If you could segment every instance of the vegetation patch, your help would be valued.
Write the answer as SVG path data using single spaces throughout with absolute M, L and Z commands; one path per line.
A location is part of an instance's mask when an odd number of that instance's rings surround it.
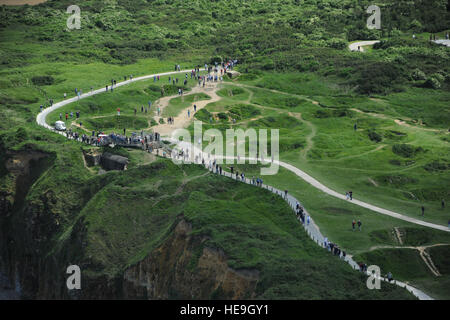
M 411 158 L 415 157 L 419 153 L 424 151 L 422 147 L 416 147 L 412 145 L 408 144 L 394 144 L 392 147 L 392 151 L 396 154 L 403 157 L 407 158 Z

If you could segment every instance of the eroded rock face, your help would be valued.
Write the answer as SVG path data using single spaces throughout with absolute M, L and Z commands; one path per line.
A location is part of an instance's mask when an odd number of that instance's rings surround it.
M 37 273 L 37 265 L 34 254 L 38 254 L 38 247 L 41 240 L 45 241 L 43 234 L 50 234 L 42 229 L 44 224 L 47 229 L 53 225 L 49 219 L 45 219 L 45 224 L 41 219 L 44 215 L 25 206 L 25 198 L 30 187 L 43 171 L 47 169 L 51 164 L 45 160 L 51 159 L 51 155 L 37 150 L 6 151 L 1 157 L 7 160 L 4 163 L 7 177 L 0 193 L 0 272 L 3 278 L 3 282 L 8 282 L 7 290 L 11 291 L 15 294 L 14 298 L 18 298 L 24 283 L 26 288 L 34 288 L 35 279 L 33 275 Z
M 258 270 L 234 270 L 227 266 L 227 258 L 223 251 L 201 246 L 206 238 L 192 237 L 190 233 L 192 228 L 185 220 L 181 220 L 176 227 L 172 236 L 143 260 L 125 271 L 123 288 L 124 298 L 169 299 L 244 299 L 253 298 L 259 275 Z M 195 251 L 201 250 L 200 257 L 196 256 Z M 198 260 L 195 267 L 194 261 Z

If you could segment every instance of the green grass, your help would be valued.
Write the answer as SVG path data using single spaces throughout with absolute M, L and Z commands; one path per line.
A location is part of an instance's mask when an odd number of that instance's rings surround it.
M 199 94 L 195 94 L 183 95 L 183 96 L 171 99 L 168 106 L 164 109 L 162 113 L 163 117 L 174 117 L 179 115 L 181 111 L 185 109 L 197 101 L 203 100 L 207 100 L 211 99 L 209 96 L 203 93 L 197 93 Z M 193 112 L 193 109 L 190 111 Z
M 3 8 L 0 12 L 1 65 L 0 78 L 1 185 L 11 199 L 15 193 L 14 177 L 3 168 L 7 151 L 38 149 L 51 153 L 50 170 L 45 170 L 31 188 L 22 207 L 28 204 L 29 211 L 15 210 L 5 229 L 13 236 L 24 235 L 17 246 L 23 256 L 36 258 L 43 271 L 59 275 L 59 267 L 85 257 L 91 275 L 116 275 L 128 265 L 140 260 L 167 237 L 178 213 L 183 212 L 199 233 L 212 234 L 210 244 L 227 250 L 230 266 L 260 268 L 262 275 L 257 295 L 263 298 L 363 298 L 386 297 L 381 293 L 368 293 L 351 270 L 322 253 L 291 225 L 292 219 L 272 197 L 240 185 L 227 192 L 222 190 L 230 183 L 207 176 L 188 182 L 180 198 L 153 199 L 161 191 L 155 172 L 161 173 L 164 195 L 176 190 L 182 178 L 179 169 L 156 170 L 150 157 L 131 151 L 127 153 L 131 160 L 129 172 L 96 176 L 82 164 L 80 145 L 37 126 L 34 120 L 40 105 L 62 100 L 64 92 L 73 97 L 75 89 L 104 88 L 111 80 L 173 70 L 174 64 L 181 64 L 183 69 L 210 62 L 213 56 L 238 58 L 241 63 L 237 68 L 242 74 L 237 81 L 228 81 L 218 93 L 222 100 L 208 105 L 198 118 L 208 123 L 210 114 L 223 114 L 207 126 L 223 131 L 228 128 L 280 128 L 281 159 L 299 167 L 338 192 L 353 190 L 355 198 L 417 218 L 446 225 L 449 213 L 439 207 L 441 198 L 449 202 L 449 139 L 447 134 L 449 119 L 448 49 L 427 43 L 429 31 L 442 38 L 444 30 L 448 30 L 445 0 L 421 2 L 396 4 L 384 13 L 383 22 L 390 26 L 380 31 L 364 29 L 366 4 L 353 1 L 295 4 L 279 0 L 250 3 L 234 0 L 199 4 L 185 1 L 157 2 L 148 7 L 143 1 L 132 0 L 104 3 L 82 0 L 83 28 L 76 31 L 66 31 L 65 3 L 54 1 L 32 7 Z M 369 211 L 323 194 L 287 171 L 281 169 L 279 175 L 264 177 L 266 182 L 288 190 L 304 203 L 324 234 L 353 253 L 363 253 L 375 245 L 397 245 L 391 235 L 394 226 L 406 231 L 405 244 L 448 243 L 448 234 L 423 228 Z M 160 96 L 160 86 L 164 85 L 166 94 L 176 94 L 177 88 L 164 77 L 157 84 L 150 79 L 76 102 L 49 115 L 49 124 L 59 119 L 59 113 L 81 111 L 81 120 L 86 128 L 112 132 L 126 126 L 131 130 L 155 124 L 155 102 Z M 346 45 L 350 41 L 376 38 L 388 40 L 383 49 L 373 48 L 364 54 L 348 52 Z M 175 116 L 196 100 L 208 97 L 188 95 L 172 100 L 164 116 Z M 412 80 L 411 75 L 416 67 L 429 77 L 441 71 L 440 89 L 423 88 L 425 80 Z M 444 297 L 446 280 L 438 281 L 418 277 L 414 281 Z M 356 217 L 363 221 L 363 232 L 351 232 L 350 223 Z M 392 152 L 404 144 L 422 149 L 417 153 Z M 199 176 L 201 170 L 184 168 L 189 177 Z M 437 251 L 435 259 L 442 265 L 446 251 Z M 81 239 L 90 239 L 86 249 L 94 259 L 87 258 Z M 394 119 L 400 119 L 415 127 L 398 126 Z M 46 235 L 41 243 L 31 238 L 32 234 Z M 392 268 L 401 268 L 402 261 L 393 258 Z M 389 298 L 405 296 L 392 288 Z M 243 167 L 248 174 L 257 174 L 257 168 Z M 146 113 L 139 110 L 153 101 L 152 108 Z M 420 217 L 420 205 L 426 206 L 425 218 Z M 39 231 L 27 229 L 26 225 L 40 225 Z M 29 222 L 29 216 L 40 217 L 37 224 Z M 186 92 L 197 83 L 189 79 Z M 414 267 L 419 277 L 422 273 L 418 263 Z M 121 109 L 121 123 L 116 116 L 117 108 Z M 136 210 L 131 210 L 128 204 L 136 201 Z M 379 115 L 361 114 L 352 108 Z M 417 42 L 411 39 L 412 32 L 418 34 Z M 311 17 L 320 7 L 321 15 Z M 195 270 L 195 260 L 188 268 Z M 343 274 L 330 279 L 329 274 Z M 321 288 L 316 283 L 328 283 Z
M 98 191 L 85 206 L 78 217 L 87 228 L 86 239 L 88 244 L 84 257 L 90 257 L 83 272 L 90 277 L 105 275 L 113 277 L 129 266 L 139 261 L 167 239 L 173 225 L 181 214 L 193 225 L 192 234 L 209 238 L 200 246 L 223 249 L 231 268 L 238 269 L 256 269 L 261 273 L 255 295 L 260 298 L 283 299 L 300 298 L 304 299 L 383 298 L 408 298 L 406 291 L 390 286 L 378 293 L 365 289 L 365 279 L 353 271 L 341 261 L 333 257 L 310 240 L 299 225 L 290 209 L 280 198 L 262 190 L 256 192 L 252 187 L 209 174 L 205 176 L 204 170 L 196 166 L 175 166 L 169 161 L 159 161 L 150 165 L 114 175 L 108 184 Z M 189 268 L 195 272 L 196 265 L 194 261 Z M 330 272 L 339 276 L 329 277 Z M 133 210 L 128 210 L 131 203 Z M 282 275 L 278 270 L 284 270 Z M 316 285 L 323 282 L 323 286 Z
M 394 278 L 402 281 L 406 281 L 410 284 L 429 293 L 433 297 L 439 299 L 449 299 L 448 285 L 450 280 L 448 273 L 448 269 L 444 262 L 448 260 L 449 246 L 444 246 L 440 247 L 434 247 L 426 250 L 431 253 L 432 259 L 439 271 L 442 272 L 442 276 L 437 277 L 430 271 L 425 263 L 420 256 L 418 250 L 412 249 L 387 249 L 377 250 L 358 255 L 354 258 L 358 261 L 363 261 L 368 264 L 375 264 L 381 267 L 381 275 L 385 275 L 388 271 L 392 272 Z

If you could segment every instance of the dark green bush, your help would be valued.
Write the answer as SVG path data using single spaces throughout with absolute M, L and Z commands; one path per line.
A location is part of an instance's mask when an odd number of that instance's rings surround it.
M 54 78 L 51 76 L 35 76 L 31 79 L 33 83 L 33 84 L 39 86 L 52 85 L 54 82 Z
M 411 158 L 415 156 L 420 152 L 424 150 L 420 147 L 416 147 L 412 145 L 408 144 L 394 144 L 392 147 L 392 151 L 396 154 L 402 156 L 402 157 Z

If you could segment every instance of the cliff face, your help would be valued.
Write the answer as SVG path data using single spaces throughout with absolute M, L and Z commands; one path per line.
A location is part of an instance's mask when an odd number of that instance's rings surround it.
M 3 282 L 9 282 L 9 287 L 14 289 L 19 294 L 25 297 L 33 296 L 32 292 L 36 289 L 37 285 L 40 264 L 38 259 L 40 247 L 48 238 L 55 226 L 54 220 L 45 212 L 32 207 L 28 207 L 25 200 L 27 193 L 34 182 L 50 165 L 52 158 L 50 154 L 34 150 L 26 150 L 22 151 L 10 151 L 1 155 L 4 160 L 4 166 L 2 174 L 3 182 L 0 197 L 0 272 L 8 279 Z
M 89 264 L 89 259 L 84 256 L 86 225 L 82 219 L 75 223 L 67 240 L 63 243 L 55 243 L 52 237 L 59 232 L 58 215 L 54 213 L 54 208 L 61 201 L 58 197 L 58 190 L 43 190 L 39 197 L 39 204 L 27 201 L 27 194 L 36 181 L 52 164 L 52 155 L 34 150 L 3 153 L 4 164 L 3 177 L 7 177 L 7 185 L 2 185 L 0 196 L 0 270 L 3 286 L 17 297 L 32 299 L 207 299 L 215 298 L 230 299 L 253 298 L 259 275 L 257 270 L 234 270 L 228 267 L 227 258 L 221 250 L 209 248 L 204 245 L 206 237 L 190 235 L 193 227 L 183 219 L 177 221 L 166 240 L 143 259 L 112 279 L 103 276 L 90 277 L 82 273 L 82 290 L 66 290 L 66 267 L 74 261 L 79 261 Z M 56 244 L 58 249 L 52 250 Z M 85 266 L 79 265 L 84 270 Z
M 141 261 L 127 270 L 124 275 L 123 290 L 124 298 L 171 299 L 239 299 L 252 298 L 259 277 L 258 270 L 234 270 L 228 267 L 226 257 L 222 251 L 201 246 L 206 239 L 190 235 L 191 225 L 182 219 L 177 225 L 172 235 L 158 248 Z

